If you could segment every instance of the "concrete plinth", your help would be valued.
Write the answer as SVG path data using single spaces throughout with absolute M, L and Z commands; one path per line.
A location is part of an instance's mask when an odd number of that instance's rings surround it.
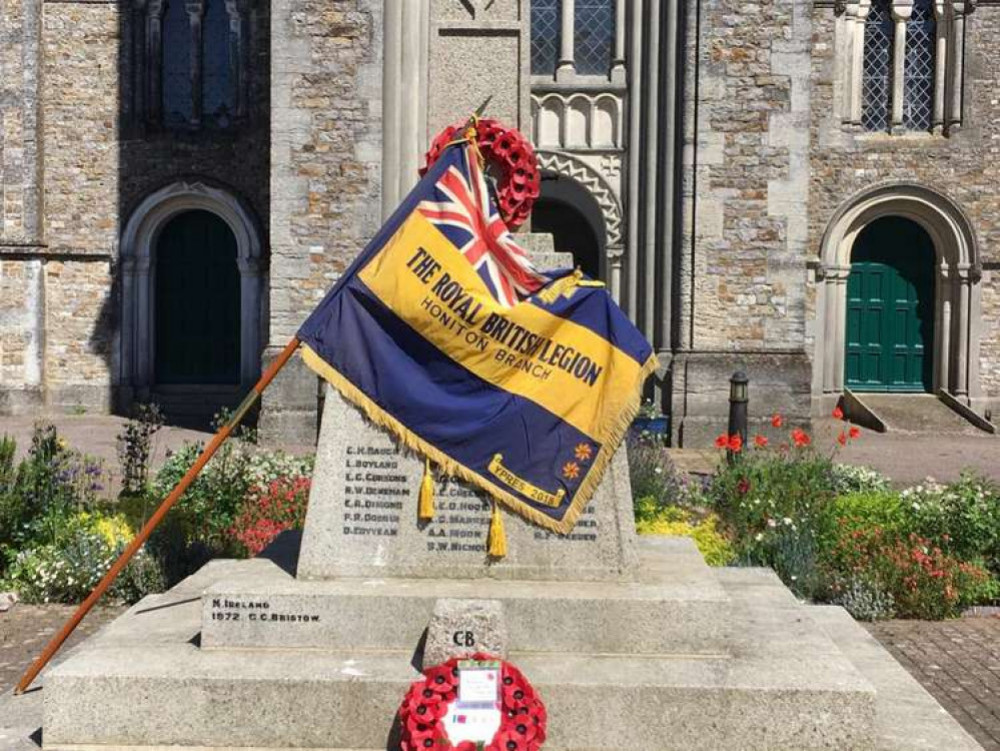
M 867 751 L 874 748 L 874 690 L 825 635 L 803 616 L 802 609 L 772 574 L 762 574 L 736 598 L 717 583 L 709 587 L 719 619 L 732 627 L 716 653 L 695 653 L 690 645 L 656 636 L 656 623 L 669 634 L 672 608 L 704 600 L 690 570 L 698 555 L 687 539 L 644 544 L 643 557 L 661 577 L 660 587 L 675 599 L 669 608 L 647 594 L 645 624 L 641 607 L 610 619 L 633 622 L 634 644 L 602 632 L 602 626 L 628 597 L 620 588 L 639 590 L 644 584 L 602 585 L 608 605 L 571 609 L 575 585 L 566 585 L 561 605 L 571 615 L 558 620 L 556 602 L 533 606 L 529 597 L 504 596 L 503 608 L 550 608 L 536 616 L 557 619 L 549 624 L 526 616 L 510 617 L 510 656 L 540 691 L 549 710 L 551 749 L 776 750 L 836 749 Z M 214 563 L 173 592 L 143 601 L 85 649 L 49 674 L 45 692 L 45 746 L 58 749 L 81 745 L 140 746 L 391 748 L 392 722 L 400 699 L 417 673 L 413 666 L 417 640 L 401 626 L 370 633 L 376 622 L 359 621 L 334 633 L 329 644 L 293 649 L 239 644 L 240 632 L 228 631 L 229 645 L 222 647 L 214 618 L 203 625 L 202 590 L 208 604 L 232 583 L 261 578 L 262 561 L 239 563 Z M 358 580 L 341 585 L 345 610 L 365 587 L 405 589 L 405 583 Z M 430 596 L 396 597 L 404 603 L 395 620 L 415 620 Z M 290 635 L 300 624 L 286 620 L 277 624 Z M 451 581 L 451 598 L 462 591 L 460 582 Z M 385 608 L 391 597 L 376 596 L 372 601 Z M 485 596 L 502 593 L 501 582 Z M 629 634 L 629 622 L 616 625 Z M 521 587 L 548 586 L 524 582 Z

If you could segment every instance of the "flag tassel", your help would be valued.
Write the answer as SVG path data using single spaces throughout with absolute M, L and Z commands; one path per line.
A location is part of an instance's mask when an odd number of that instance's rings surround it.
M 504 558 L 507 554 L 507 541 L 502 516 L 500 511 L 499 504 L 494 501 L 488 538 L 488 554 L 494 558 Z
M 433 519 L 435 511 L 434 504 L 434 480 L 429 459 L 425 459 L 425 471 L 421 484 L 419 496 L 418 515 L 419 520 L 424 521 L 429 521 Z

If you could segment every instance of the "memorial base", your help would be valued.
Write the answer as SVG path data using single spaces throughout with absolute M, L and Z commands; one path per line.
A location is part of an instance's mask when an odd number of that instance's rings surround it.
M 393 749 L 393 719 L 401 697 L 416 676 L 419 640 L 407 631 L 438 586 L 447 587 L 448 597 L 462 597 L 463 587 L 504 586 L 507 590 L 492 592 L 512 614 L 509 658 L 525 672 L 548 704 L 551 749 L 787 750 L 826 749 L 869 751 L 875 748 L 875 692 L 832 642 L 804 616 L 805 611 L 769 571 L 736 569 L 718 578 L 704 566 L 689 540 L 662 539 L 641 545 L 640 559 L 680 614 L 686 605 L 713 608 L 726 636 L 708 629 L 704 637 L 714 650 L 698 650 L 686 637 L 656 639 L 630 608 L 614 606 L 644 598 L 644 583 L 604 585 L 604 605 L 579 588 L 596 585 L 567 584 L 559 596 L 538 582 L 419 582 L 430 592 L 402 595 L 406 582 L 364 581 L 342 582 L 324 596 L 344 606 L 338 627 L 335 606 L 312 619 L 316 602 L 269 599 L 274 589 L 334 584 L 298 582 L 268 561 L 215 562 L 169 593 L 144 600 L 51 674 L 45 683 L 45 748 L 156 746 Z M 242 624 L 249 613 L 277 615 L 279 619 L 255 619 L 259 637 L 226 627 L 225 612 L 239 612 Z M 315 623 L 325 624 L 329 641 L 287 647 Z M 557 610 L 578 597 L 593 607 L 572 611 L 576 626 Z M 707 573 L 719 598 L 707 598 L 695 582 Z M 519 609 L 534 599 L 538 621 L 527 625 Z M 675 627 L 668 613 L 660 615 L 665 634 Z M 366 609 L 381 619 L 350 619 Z M 395 615 L 386 609 L 393 598 L 400 602 Z M 221 608 L 225 600 L 242 603 L 240 608 Z M 253 585 L 241 593 L 232 588 L 240 582 Z M 617 644 L 603 637 L 620 631 Z

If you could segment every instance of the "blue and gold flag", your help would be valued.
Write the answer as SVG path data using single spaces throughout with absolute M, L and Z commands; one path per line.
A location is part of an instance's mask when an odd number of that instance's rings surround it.
M 305 362 L 378 423 L 445 471 L 485 490 L 496 500 L 535 523 L 559 533 L 568 533 L 596 488 L 638 407 L 642 383 L 656 365 L 651 347 L 601 286 L 587 284 L 576 271 L 543 274 L 534 269 L 499 217 L 474 150 L 466 143 L 448 148 L 299 330 Z

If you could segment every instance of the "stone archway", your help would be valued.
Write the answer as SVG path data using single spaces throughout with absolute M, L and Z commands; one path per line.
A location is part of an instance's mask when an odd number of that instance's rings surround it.
M 584 161 L 566 153 L 541 150 L 537 152 L 539 166 L 543 171 L 556 174 L 571 179 L 588 192 L 593 199 L 601 215 L 605 236 L 600 238 L 605 257 L 601 263 L 609 290 L 616 301 L 621 301 L 621 281 L 622 263 L 624 251 L 622 233 L 622 212 L 620 203 L 613 188 L 600 173 Z
M 981 268 L 977 242 L 969 220 L 951 199 L 926 187 L 908 184 L 890 184 L 868 190 L 847 201 L 833 216 L 822 241 L 821 262 L 817 270 L 817 328 L 813 390 L 824 411 L 844 392 L 847 284 L 851 269 L 851 254 L 860 233 L 878 219 L 895 216 L 915 222 L 927 233 L 934 245 L 935 263 L 933 389 L 946 391 L 974 407 L 980 396 L 978 352 L 980 333 Z
M 200 210 L 210 212 L 223 220 L 235 237 L 240 284 L 240 318 L 239 379 L 242 386 L 252 384 L 258 378 L 266 317 L 264 310 L 262 245 L 259 232 L 250 212 L 239 199 L 227 191 L 198 182 L 180 181 L 165 187 L 150 195 L 133 211 L 122 235 L 120 259 L 122 291 L 122 322 L 120 336 L 120 382 L 124 387 L 143 392 L 155 383 L 155 271 L 154 256 L 159 236 L 170 220 L 185 212 Z

